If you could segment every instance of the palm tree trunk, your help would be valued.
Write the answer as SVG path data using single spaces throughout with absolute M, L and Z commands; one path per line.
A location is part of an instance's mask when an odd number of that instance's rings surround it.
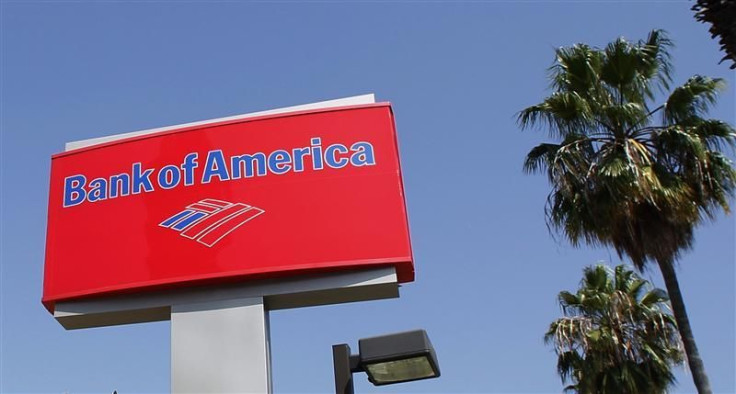
M 691 329 L 685 306 L 674 267 L 671 261 L 657 261 L 663 277 L 673 310 L 673 312 L 684 347 L 690 369 L 693 376 L 693 380 L 699 394 L 712 394 L 710 383 L 696 345 L 694 336 Z

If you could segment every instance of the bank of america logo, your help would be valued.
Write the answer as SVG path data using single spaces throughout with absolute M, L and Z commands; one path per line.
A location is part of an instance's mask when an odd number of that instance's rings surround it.
M 247 222 L 265 212 L 262 209 L 241 203 L 234 203 L 213 199 L 204 199 L 188 206 L 182 211 L 170 217 L 158 225 L 180 232 L 180 235 L 211 247 L 233 231 Z

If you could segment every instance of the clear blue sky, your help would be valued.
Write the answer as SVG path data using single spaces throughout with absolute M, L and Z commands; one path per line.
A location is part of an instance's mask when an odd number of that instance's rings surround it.
M 279 2 L 195 1 L 128 1 L 2 1 L 1 29 L 2 239 L 0 386 L 1 392 L 164 392 L 169 390 L 169 322 L 66 332 L 40 304 L 50 157 L 70 141 L 372 92 L 395 107 L 418 279 L 402 287 L 399 299 L 274 312 L 271 317 L 274 389 L 278 393 L 332 391 L 331 345 L 389 332 L 425 327 L 438 352 L 443 375 L 440 379 L 375 388 L 358 374 L 356 392 L 561 392 L 554 352 L 541 341 L 548 324 L 561 314 L 554 298 L 561 289 L 575 290 L 583 267 L 601 260 L 617 262 L 616 254 L 606 249 L 574 248 L 549 236 L 542 212 L 548 188 L 545 177 L 524 175 L 520 169 L 525 152 L 547 137 L 540 132 L 518 130 L 514 114 L 547 94 L 546 68 L 553 62 L 553 48 L 578 42 L 603 45 L 621 35 L 633 39 L 644 38 L 651 28 L 666 28 L 677 46 L 673 53 L 678 84 L 694 73 L 725 78 L 730 85 L 711 115 L 734 123 L 734 72 L 717 61 L 723 56 L 703 25 L 693 20 L 689 1 L 569 2 Z M 683 257 L 678 273 L 698 343 L 715 392 L 734 392 L 735 323 L 734 218 L 722 216 L 697 230 L 695 249 Z M 680 369 L 676 392 L 694 392 L 689 373 Z M 656 268 L 645 275 L 663 286 Z

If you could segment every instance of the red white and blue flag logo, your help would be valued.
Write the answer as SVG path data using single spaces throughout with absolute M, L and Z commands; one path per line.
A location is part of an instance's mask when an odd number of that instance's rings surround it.
M 265 212 L 263 209 L 240 203 L 234 203 L 208 198 L 189 205 L 182 211 L 168 218 L 158 225 L 179 232 L 184 237 L 195 240 L 204 245 L 211 247 L 233 231 L 247 222 Z

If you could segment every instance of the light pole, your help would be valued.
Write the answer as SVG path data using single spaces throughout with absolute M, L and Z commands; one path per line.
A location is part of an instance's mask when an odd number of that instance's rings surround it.
M 336 394 L 354 394 L 352 375 L 355 372 L 365 372 L 368 376 L 368 380 L 375 385 L 385 385 L 438 377 L 440 373 L 435 352 L 424 329 L 405 332 L 360 339 L 359 344 L 359 353 L 355 355 L 350 355 L 350 347 L 346 344 L 333 345 L 333 360 Z

